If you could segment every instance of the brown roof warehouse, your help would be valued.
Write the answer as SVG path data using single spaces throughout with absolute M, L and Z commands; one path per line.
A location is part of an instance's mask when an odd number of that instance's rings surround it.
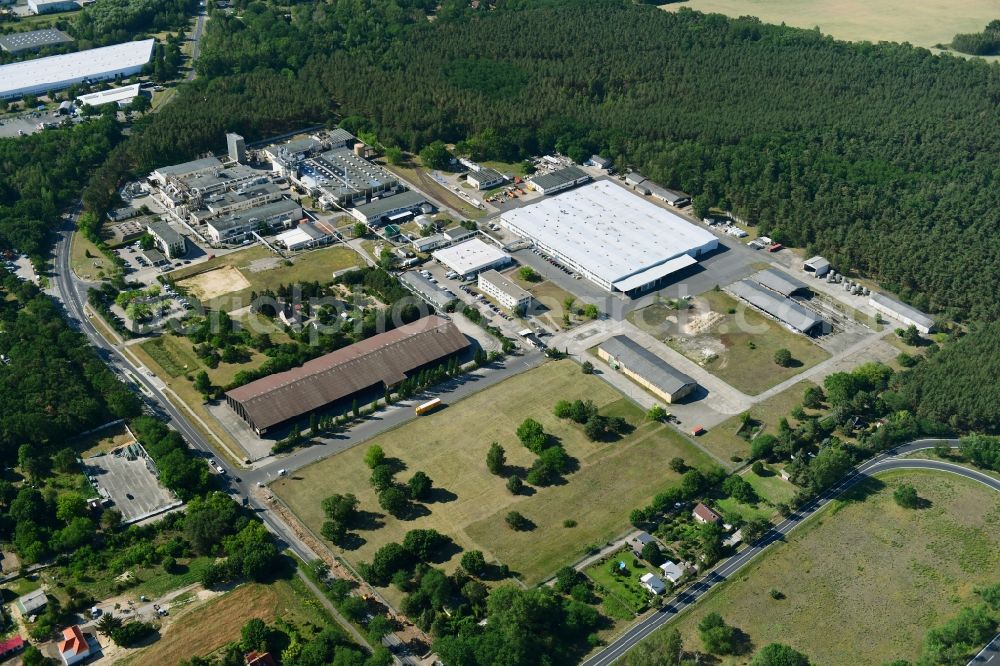
M 297 418 L 359 394 L 398 385 L 411 374 L 463 351 L 469 346 L 469 342 L 451 321 L 435 314 L 314 359 L 297 368 L 268 376 L 227 392 L 227 404 L 259 434 Z

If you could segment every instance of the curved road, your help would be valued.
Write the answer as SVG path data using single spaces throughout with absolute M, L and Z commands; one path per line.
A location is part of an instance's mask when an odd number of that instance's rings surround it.
M 934 470 L 956 474 L 983 484 L 1000 493 L 1000 480 L 972 469 L 941 461 L 897 457 L 917 451 L 929 449 L 943 443 L 952 447 L 957 446 L 958 439 L 920 439 L 886 452 L 858 466 L 835 486 L 787 517 L 754 545 L 721 562 L 696 583 L 690 586 L 659 609 L 648 614 L 600 652 L 582 662 L 582 666 L 607 666 L 616 662 L 641 641 L 669 622 L 679 613 L 695 603 L 715 586 L 725 581 L 744 567 L 773 543 L 784 540 L 785 536 L 846 490 L 860 482 L 882 472 L 899 469 L 915 469 Z M 984 664 L 1000 651 L 1000 635 L 969 664 Z

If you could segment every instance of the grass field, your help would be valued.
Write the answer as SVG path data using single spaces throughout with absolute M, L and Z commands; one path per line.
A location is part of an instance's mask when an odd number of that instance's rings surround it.
M 762 21 L 808 29 L 818 26 L 821 32 L 843 40 L 876 42 L 880 41 L 909 42 L 918 46 L 931 47 L 939 43 L 949 44 L 956 33 L 980 32 L 989 21 L 998 18 L 998 7 L 994 0 L 964 0 L 958 3 L 950 3 L 933 0 L 844 0 L 837 2 L 825 2 L 821 0 L 690 0 L 663 5 L 664 10 L 673 11 L 685 7 L 704 12 L 719 13 L 734 17 L 749 15 L 758 16 Z
M 697 622 L 712 610 L 747 633 L 755 649 L 774 641 L 788 644 L 808 655 L 814 664 L 878 665 L 898 659 L 916 660 L 926 630 L 945 621 L 974 598 L 974 587 L 994 583 L 1000 566 L 1000 499 L 990 490 L 970 480 L 935 472 L 903 471 L 884 474 L 864 488 L 828 507 L 727 583 L 716 589 L 676 622 L 688 649 L 703 649 L 697 634 Z M 893 489 L 904 482 L 912 484 L 931 505 L 928 509 L 910 510 L 899 508 L 892 498 Z M 722 664 L 745 664 L 748 657 L 722 659 Z M 768 594 L 774 588 L 786 596 L 777 601 Z M 863 623 L 864 640 L 859 640 L 859 621 Z M 662 630 L 649 640 L 662 640 Z
M 790 411 L 801 403 L 806 388 L 815 384 L 809 381 L 802 381 L 775 395 L 753 406 L 749 411 L 750 415 L 764 426 L 761 433 L 778 434 L 778 422 L 784 417 L 789 418 L 790 424 L 795 422 L 789 415 Z M 749 443 L 738 434 L 741 422 L 740 416 L 733 416 L 699 437 L 700 444 L 723 460 L 730 460 L 733 455 L 744 459 L 748 458 L 750 451 Z
M 357 532 L 365 542 L 346 556 L 353 561 L 370 561 L 375 550 L 389 541 L 401 541 L 407 530 L 431 527 L 451 536 L 462 549 L 476 548 L 519 573 L 526 583 L 535 584 L 584 554 L 590 545 L 604 543 L 628 529 L 629 511 L 648 502 L 654 494 L 679 478 L 666 464 L 672 456 L 682 456 L 691 466 L 708 462 L 708 458 L 680 435 L 664 425 L 645 422 L 641 411 L 600 379 L 582 374 L 575 362 L 563 361 L 546 364 L 371 440 L 407 467 L 396 479 L 403 482 L 418 470 L 425 471 L 448 496 L 428 505 L 429 514 L 405 522 L 386 516 L 382 528 Z M 363 459 L 367 445 L 361 445 L 317 463 L 275 483 L 273 489 L 309 527 L 317 531 L 324 520 L 319 502 L 330 494 L 352 492 L 360 499 L 362 511 L 379 511 Z M 560 438 L 567 452 L 579 461 L 579 470 L 566 476 L 565 484 L 535 490 L 533 495 L 512 496 L 505 488 L 505 479 L 488 473 L 484 459 L 492 441 L 499 441 L 506 450 L 508 466 L 530 467 L 535 458 L 515 437 L 516 426 L 528 416 L 542 423 L 546 431 Z M 551 412 L 556 400 L 592 399 L 604 413 L 622 415 L 638 428 L 618 443 L 588 442 L 579 426 L 558 420 Z M 514 532 L 505 526 L 504 515 L 514 508 L 536 524 L 532 531 Z M 452 570 L 459 559 L 457 554 L 443 565 Z M 578 521 L 574 528 L 563 527 L 566 518 Z
M 574 309 L 586 304 L 551 281 L 545 280 L 537 282 L 532 282 L 522 279 L 517 270 L 504 273 L 507 277 L 523 288 L 531 293 L 537 303 L 543 305 L 548 311 L 540 315 L 544 319 L 553 327 L 558 330 L 565 328 L 562 316 L 565 311 L 564 304 L 567 298 L 574 298 Z M 580 318 L 575 315 L 571 315 L 571 322 L 578 322 Z
M 182 659 L 208 655 L 228 643 L 240 639 L 240 629 L 249 620 L 255 617 L 270 622 L 279 617 L 293 623 L 311 622 L 321 626 L 329 625 L 335 627 L 297 578 L 280 580 L 270 584 L 247 583 L 221 596 L 187 610 L 175 611 L 176 616 L 158 641 L 147 648 L 129 654 L 128 664 L 176 664 Z
M 344 246 L 335 246 L 308 252 L 294 257 L 290 266 L 263 246 L 256 245 L 248 249 L 224 255 L 206 262 L 174 271 L 169 274 L 181 287 L 189 288 L 195 296 L 201 298 L 206 306 L 215 308 L 222 307 L 229 311 L 248 306 L 251 291 L 258 292 L 284 284 L 318 281 L 322 283 L 330 282 L 334 272 L 363 264 L 362 260 L 351 248 Z
M 610 596 L 623 605 L 634 615 L 648 608 L 652 595 L 639 582 L 639 578 L 646 573 L 653 573 L 662 576 L 662 572 L 648 565 L 642 560 L 636 557 L 630 549 L 625 549 L 603 561 L 587 567 L 584 572 L 598 587 L 598 592 L 606 598 Z M 610 573 L 613 565 L 616 569 L 619 562 L 625 562 L 625 573 L 615 574 Z
M 737 389 L 751 395 L 756 395 L 828 358 L 829 354 L 804 336 L 793 333 L 777 323 L 720 291 L 711 290 L 694 299 L 689 310 L 678 312 L 658 303 L 628 314 L 628 320 L 685 355 Z M 774 362 L 774 352 L 781 348 L 789 349 L 794 363 L 789 367 L 781 367 Z
M 80 233 L 75 233 L 72 237 L 70 262 L 72 271 L 83 280 L 96 281 L 118 273 L 119 269 L 89 240 Z

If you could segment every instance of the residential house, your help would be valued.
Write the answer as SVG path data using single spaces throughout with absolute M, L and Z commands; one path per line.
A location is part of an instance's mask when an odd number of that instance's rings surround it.
M 669 580 L 672 584 L 676 584 L 684 575 L 685 571 L 680 565 L 671 561 L 666 561 L 658 567 L 662 570 L 664 578 Z
M 721 522 L 722 518 L 717 512 L 700 502 L 695 507 L 692 514 L 696 520 L 701 523 L 717 523 Z
M 80 662 L 90 656 L 90 648 L 86 638 L 78 625 L 74 625 L 63 630 L 63 637 L 58 646 L 59 653 L 64 666 L 69 666 Z
M 652 573 L 647 573 L 640 577 L 640 583 L 646 590 L 655 595 L 663 594 L 666 590 L 666 584 L 658 577 Z

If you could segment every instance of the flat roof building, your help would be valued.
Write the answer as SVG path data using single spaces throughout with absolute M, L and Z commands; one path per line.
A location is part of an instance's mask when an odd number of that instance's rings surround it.
M 817 277 L 822 277 L 829 273 L 831 267 L 829 261 L 820 256 L 815 256 L 803 262 L 803 270 L 809 273 L 813 273 Z
M 462 243 L 433 252 L 432 256 L 451 270 L 462 276 L 470 276 L 490 269 L 502 267 L 511 263 L 512 259 L 510 255 L 478 238 L 474 238 Z
M 362 204 L 372 197 L 396 191 L 400 186 L 399 180 L 394 174 L 362 157 L 346 147 L 340 146 L 294 162 L 287 174 L 294 181 L 312 192 L 324 207 L 349 207 Z
M 544 195 L 551 195 L 591 181 L 590 175 L 575 166 L 568 166 L 545 174 L 533 176 L 529 181 L 537 191 Z
M 29 12 L 36 15 L 68 11 L 73 11 L 80 8 L 81 5 L 72 0 L 28 0 L 27 4 Z
M 282 227 L 291 227 L 292 223 L 302 218 L 302 207 L 294 201 L 282 199 L 265 205 L 240 211 L 231 215 L 212 219 L 206 222 L 206 232 L 213 242 L 233 243 L 244 240 L 252 232 L 264 227 L 271 229 Z
M 13 54 L 40 49 L 44 47 L 61 45 L 74 42 L 73 38 L 58 29 L 52 28 L 0 35 L 0 49 Z
M 410 243 L 416 252 L 426 253 L 445 246 L 449 244 L 449 240 L 442 234 L 434 234 L 429 236 L 416 238 Z
M 794 294 L 799 293 L 809 294 L 811 293 L 807 284 L 777 269 L 764 269 L 752 275 L 750 279 L 767 288 L 785 297 L 790 297 Z
M 72 53 L 51 56 L 0 66 L 0 98 L 7 99 L 20 97 L 31 94 L 43 94 L 53 90 L 59 90 L 84 81 L 96 81 L 113 79 L 119 76 L 125 77 L 139 73 L 151 58 L 155 39 L 141 40 Z
M 617 335 L 608 339 L 598 347 L 598 357 L 668 403 L 673 403 L 681 400 L 697 388 L 697 382 L 630 338 L 624 335 Z
M 306 222 L 276 236 L 274 240 L 290 251 L 294 251 L 327 245 L 335 240 L 335 236 L 310 223 Z
M 16 602 L 16 606 L 24 618 L 34 615 L 47 605 L 48 601 L 44 590 L 39 588 L 18 598 Z
M 605 170 L 609 170 L 613 165 L 612 161 L 610 159 L 594 154 L 596 155 L 592 155 L 589 161 L 592 166 Z
M 477 287 L 483 292 L 494 299 L 503 307 L 513 311 L 525 311 L 530 304 L 532 298 L 531 294 L 506 277 L 495 270 L 488 270 L 479 274 Z
M 503 184 L 507 182 L 507 178 L 499 172 L 490 168 L 482 167 L 477 170 L 470 171 L 466 177 L 467 182 L 480 190 L 489 189 Z
M 161 167 L 153 171 L 149 177 L 161 186 L 166 184 L 169 178 L 180 178 L 194 175 L 205 172 L 222 169 L 223 165 L 222 161 L 213 156 L 209 156 L 179 164 Z
M 380 397 L 385 388 L 396 386 L 412 374 L 461 352 L 469 346 L 469 342 L 452 322 L 436 315 L 427 317 L 356 343 L 307 362 L 301 367 L 271 375 L 226 392 L 227 404 L 259 434 L 315 411 L 329 408 L 340 402 L 366 392 L 376 392 Z
M 535 245 L 604 289 L 633 295 L 653 289 L 681 271 L 697 263 L 697 258 L 717 248 L 718 240 L 712 233 L 667 210 L 660 207 L 611 182 L 603 180 L 502 214 L 498 222 L 520 236 L 532 240 Z
M 934 328 L 934 322 L 932 318 L 924 313 L 898 300 L 883 294 L 872 292 L 868 303 L 877 311 L 891 317 L 907 325 L 914 325 L 918 331 L 924 334 L 930 333 Z
M 648 180 L 641 184 L 647 189 L 649 194 L 655 198 L 677 208 L 685 206 L 691 202 L 691 197 L 685 193 L 672 190 L 662 187 Z
M 431 304 L 434 308 L 444 311 L 447 305 L 456 299 L 457 295 L 438 284 L 433 283 L 423 275 L 416 271 L 407 271 L 400 274 L 401 281 L 424 300 Z
M 427 203 L 427 199 L 420 193 L 413 191 L 407 191 L 396 195 L 384 197 L 370 203 L 357 206 L 351 212 L 352 216 L 364 224 L 377 225 L 391 221 L 390 218 L 401 213 L 413 213 L 420 210 Z
M 77 98 L 76 101 L 78 106 L 88 105 L 94 107 L 110 103 L 115 103 L 120 107 L 130 104 L 132 100 L 140 94 L 140 84 L 131 84 L 133 85 L 124 86 L 82 95 Z
M 819 335 L 827 332 L 829 325 L 821 316 L 790 299 L 763 287 L 751 280 L 742 280 L 729 286 L 733 294 L 784 324 L 791 330 L 808 335 Z
M 187 249 L 186 244 L 186 240 L 183 235 L 174 230 L 167 222 L 160 220 L 151 222 L 147 226 L 147 231 L 154 239 L 159 248 L 167 257 L 172 259 L 184 255 Z
M 245 185 L 237 189 L 212 194 L 202 199 L 202 207 L 189 212 L 190 221 L 195 224 L 203 223 L 210 219 L 238 211 L 256 207 L 278 200 L 282 198 L 283 190 L 279 185 L 269 182 L 261 184 L 253 184 Z

